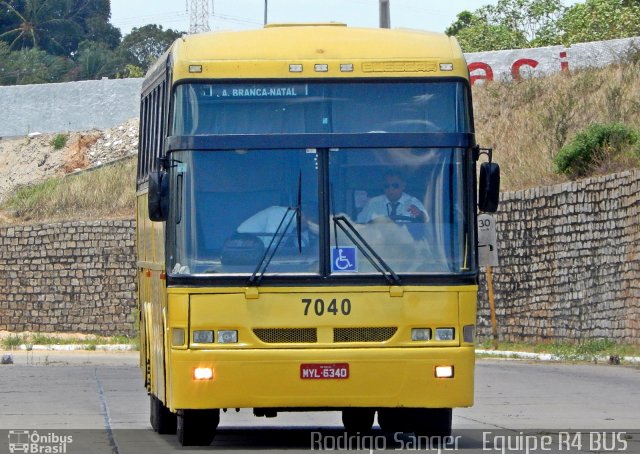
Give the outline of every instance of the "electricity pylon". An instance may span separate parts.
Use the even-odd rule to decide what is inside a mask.
[[[209,19],[209,0],[190,0],[190,24],[189,33],[191,34],[211,31],[210,30]]]

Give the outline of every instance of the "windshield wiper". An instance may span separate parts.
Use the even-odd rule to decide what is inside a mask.
[[[283,240],[293,220],[294,216],[289,216],[291,212],[297,211],[296,208],[288,207],[281,219],[258,265],[251,276],[248,281],[248,285],[259,285],[266,270]],[[288,221],[285,223],[288,217],[289,217]]]
[[[301,193],[302,179],[302,174],[300,170],[299,174],[297,195],[296,216],[296,221],[297,241],[298,245],[299,253],[302,253],[302,213],[301,209],[302,197]]]
[[[333,216],[334,228],[338,226],[364,256],[374,267],[377,271],[381,273],[390,284],[401,285],[401,281],[399,277],[362,236],[347,217],[343,215]],[[337,231],[334,235],[337,243]]]
[[[298,248],[300,253],[302,252],[301,213],[301,196],[302,174],[300,170],[298,181],[297,196],[296,207],[288,207],[280,221],[258,265],[249,279],[248,285],[259,285],[269,265],[288,231],[294,216],[290,216],[283,230],[282,228],[290,212],[295,212]]]

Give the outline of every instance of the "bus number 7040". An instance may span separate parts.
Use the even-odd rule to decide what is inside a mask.
[[[313,304],[313,311],[317,316],[321,316],[330,313],[334,315],[342,314],[343,315],[349,315],[351,312],[351,301],[346,298],[342,299],[338,306],[338,300],[334,298],[326,305],[324,300],[319,298],[315,299],[305,298],[300,301],[305,305],[304,312],[305,317],[309,315],[310,308]]]

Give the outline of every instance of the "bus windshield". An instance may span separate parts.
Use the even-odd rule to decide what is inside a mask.
[[[387,148],[374,146],[379,133],[441,133],[433,136],[472,132],[467,85],[456,79],[429,80],[337,81],[200,82],[179,84],[174,93],[173,136],[279,136],[281,147],[274,149],[181,149],[171,152],[170,179],[172,202],[168,230],[168,268],[172,274],[249,275],[251,283],[257,275],[303,274],[309,276],[335,277],[380,274],[386,277],[404,274],[446,274],[467,272],[473,262],[469,221],[473,215],[465,183],[473,173],[467,149],[446,147]],[[360,134],[361,146],[346,148],[286,148],[288,135],[297,134]]]
[[[172,135],[177,136],[225,134],[345,133],[455,132],[470,132],[471,125],[466,85],[462,82],[454,80],[440,81],[407,81],[307,82],[297,81],[241,83],[188,83],[177,86],[175,93]]]
[[[168,268],[172,274],[252,275],[260,265],[264,265],[264,275],[301,274],[318,277],[322,271],[335,277],[380,274],[379,266],[365,248],[370,247],[395,274],[453,274],[468,271],[473,261],[470,257],[470,208],[464,204],[468,172],[464,150],[448,148],[359,148],[341,149],[232,150],[225,151],[187,150],[172,153],[172,164],[169,169],[172,200],[168,228]],[[323,207],[318,194],[324,194],[328,201]],[[320,182],[327,174],[328,190]],[[355,237],[345,232],[345,227],[357,233]],[[357,241],[357,236],[364,240],[366,247]]]

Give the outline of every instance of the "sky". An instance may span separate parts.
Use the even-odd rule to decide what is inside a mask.
[[[379,23],[379,0],[266,0],[268,7],[268,22],[342,22],[352,26],[377,27]],[[391,28],[409,28],[443,32],[455,19],[458,13],[466,9],[472,11],[486,4],[495,4],[497,0],[390,0]],[[150,23],[162,25],[165,29],[170,28],[180,31],[188,31],[190,18],[187,8],[192,0],[111,0],[111,23],[122,31],[123,36],[130,32],[132,27],[140,27]],[[212,30],[242,30],[263,27],[265,0],[209,0],[210,24]]]

